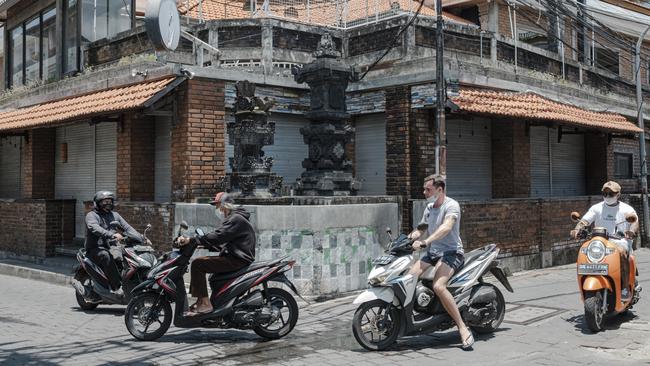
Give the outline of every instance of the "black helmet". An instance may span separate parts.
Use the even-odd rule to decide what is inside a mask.
[[[110,191],[98,191],[95,195],[93,199],[94,203],[94,208],[97,209],[104,209],[109,210],[109,211],[113,209],[116,198],[114,193]],[[105,205],[100,205],[100,202],[105,199],[111,199],[112,203]]]

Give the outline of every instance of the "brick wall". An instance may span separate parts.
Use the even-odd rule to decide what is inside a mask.
[[[349,56],[354,56],[386,49],[397,34],[400,28],[396,27],[377,31],[371,33],[350,37],[348,43]],[[403,42],[403,37],[400,37],[395,43],[394,47],[399,48]]]
[[[417,109],[412,111],[411,132],[411,138],[410,147],[411,145],[410,159],[412,163],[411,174],[411,189],[409,197],[422,197],[422,186],[424,178],[429,175],[435,173],[435,111],[431,109]]]
[[[92,43],[84,52],[83,58],[87,67],[88,66],[100,65],[106,63],[119,60],[124,57],[130,57],[142,53],[151,53],[153,47],[146,33],[143,28],[137,28],[121,36],[117,39],[103,40]]]
[[[311,33],[275,27],[273,30],[273,47],[301,51],[312,52],[316,50],[321,38],[321,33]],[[335,44],[335,48],[340,51],[341,50],[342,40],[339,38],[332,37]]]
[[[121,202],[115,210],[124,217],[126,221],[140,233],[144,233],[147,224],[151,224],[152,228],[147,234],[155,249],[162,251],[168,251],[171,246],[171,242],[174,236],[173,230],[174,228],[174,204],[142,203]]]
[[[55,152],[56,137],[54,128],[44,128],[29,131],[29,138],[25,142],[22,152],[22,191],[23,198],[44,198],[49,199],[54,198],[54,174]]]
[[[217,47],[233,48],[234,47],[261,47],[262,43],[262,31],[260,26],[238,26],[236,27],[229,27],[219,28],[217,31],[218,40]]]
[[[627,138],[613,138],[611,142],[608,146],[607,155],[607,180],[615,180],[620,184],[623,192],[626,193],[635,193],[639,192],[639,184],[638,177],[640,173],[639,146],[638,140]],[[614,175],[614,154],[617,153],[632,154],[633,158],[633,173],[632,178],[627,179],[619,178]]]
[[[0,251],[8,251],[16,254],[43,257],[55,255],[55,247],[63,242],[70,242],[74,234],[74,200],[20,200],[13,202],[0,201],[0,226],[12,229],[0,231]]]
[[[522,121],[493,120],[492,127],[492,160],[493,198],[521,198],[530,196],[530,170],[531,166],[530,147],[530,141],[529,137],[526,133],[526,124]]]
[[[136,117],[134,113],[124,114],[122,129],[118,134],[117,167],[117,193],[119,198],[126,201],[154,201],[155,180],[154,176],[155,160],[155,145],[152,140],[155,135],[154,119],[150,117]]]
[[[410,139],[411,99],[410,86],[397,86],[386,89],[386,175],[386,194],[405,197],[409,197],[412,192],[411,177],[411,169],[412,165],[410,160],[411,156]],[[402,205],[402,227],[408,227],[410,212],[409,204]]]
[[[225,82],[216,80],[194,78],[181,85],[178,89],[179,111],[179,120],[172,129],[172,193],[174,201],[190,201],[198,197],[205,197],[213,195],[216,180],[225,174],[225,150],[224,141],[225,123],[224,94]]]

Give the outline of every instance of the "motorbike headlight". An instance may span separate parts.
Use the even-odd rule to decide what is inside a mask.
[[[606,248],[603,242],[598,240],[593,240],[589,245],[587,249],[587,256],[590,262],[594,262],[596,263],[601,262],[604,258],[606,254]]]

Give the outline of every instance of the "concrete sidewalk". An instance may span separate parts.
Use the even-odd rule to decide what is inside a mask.
[[[75,257],[59,256],[45,258],[27,257],[21,257],[9,254],[4,252],[0,252],[0,274],[8,275],[28,279],[42,281],[58,285],[67,286],[71,283],[73,270],[78,263]]]

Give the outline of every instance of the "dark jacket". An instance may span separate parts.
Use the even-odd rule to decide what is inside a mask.
[[[252,263],[255,259],[256,234],[251,224],[248,220],[251,215],[244,208],[236,208],[231,213],[223,222],[221,226],[213,232],[206,234],[201,241],[219,250],[225,250],[229,255],[240,259],[244,261],[248,264]]]
[[[110,227],[110,223],[114,221],[118,221],[124,230],[124,236],[136,241],[141,242],[143,241],[143,236],[132,227],[117,213],[112,211],[108,212],[100,211],[95,209],[87,214],[85,219],[86,229],[86,238],[84,246],[87,251],[98,249],[100,247],[109,248],[109,241],[117,231],[112,227]]]

